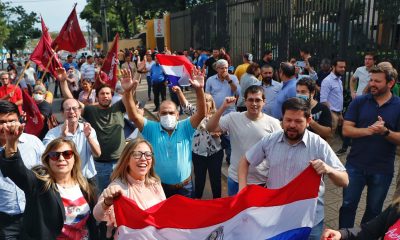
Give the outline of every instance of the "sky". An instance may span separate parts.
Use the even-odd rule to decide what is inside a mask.
[[[9,0],[10,4],[14,6],[20,5],[24,7],[27,12],[35,12],[43,17],[44,21],[50,32],[56,32],[60,31],[68,16],[72,10],[75,2],[77,5],[76,9],[81,29],[85,31],[87,27],[88,23],[85,21],[79,18],[80,13],[86,5],[86,0]],[[41,29],[40,22],[34,26]]]

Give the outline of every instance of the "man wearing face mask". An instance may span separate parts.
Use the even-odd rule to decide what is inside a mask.
[[[296,87],[296,93],[297,91],[296,97],[304,99],[310,102],[311,112],[312,117],[308,127],[308,131],[309,130],[317,134],[326,140],[331,136],[331,131],[332,121],[331,114],[329,108],[325,105],[318,102],[314,98],[316,91],[316,86],[317,86],[315,81],[307,77],[298,80]]]
[[[40,85],[36,85],[34,88],[32,97],[37,105],[44,121],[43,129],[42,130],[38,137],[42,141],[44,137],[48,131],[47,120],[51,115],[52,113],[52,109],[51,105],[47,102],[45,100],[45,95],[46,91],[45,87]]]
[[[263,107],[262,112],[270,116],[272,116],[272,107],[274,104],[276,97],[277,93],[281,90],[282,86],[282,84],[278,82],[273,79],[274,73],[274,69],[272,66],[268,65],[263,65],[261,68],[261,74],[262,80],[261,84],[264,90],[265,101],[265,105]]]
[[[164,191],[167,197],[177,194],[183,195],[187,197],[193,197],[193,186],[191,177],[192,161],[191,156],[193,134],[200,123],[205,116],[206,108],[205,98],[203,89],[204,85],[204,73],[198,70],[194,70],[193,79],[189,81],[195,89],[196,95],[197,112],[189,118],[184,120],[178,121],[179,116],[179,112],[175,103],[169,100],[163,101],[158,112],[160,122],[152,121],[145,118],[139,112],[135,104],[131,104],[131,107],[126,108],[128,115],[134,116],[131,119],[135,124],[145,139],[151,143],[154,149],[155,159],[157,159],[155,166],[155,171],[160,177]],[[133,87],[133,93],[137,89]]]

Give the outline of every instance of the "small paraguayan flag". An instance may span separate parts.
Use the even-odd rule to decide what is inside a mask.
[[[178,56],[161,54],[157,54],[156,57],[159,63],[162,67],[164,72],[167,76],[169,81],[169,86],[189,86],[190,84],[189,80],[194,66],[185,56],[181,55]]]

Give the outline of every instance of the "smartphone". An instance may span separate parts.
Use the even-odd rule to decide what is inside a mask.
[[[295,65],[298,67],[305,68],[306,64],[304,61],[296,61]]]

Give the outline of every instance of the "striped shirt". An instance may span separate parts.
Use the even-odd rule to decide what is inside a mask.
[[[306,168],[310,165],[310,160],[320,159],[335,169],[341,171],[345,171],[345,168],[327,142],[318,135],[306,130],[301,141],[293,145],[289,144],[284,134],[283,130],[269,134],[266,136],[250,149],[246,153],[246,157],[250,164],[250,166],[256,166],[263,162],[267,165],[268,169],[267,176],[267,187],[273,189],[280,188],[286,185],[297,176]],[[320,185],[316,216],[314,220],[314,226],[324,219],[324,206],[323,195],[325,191],[325,186],[322,178]]]

